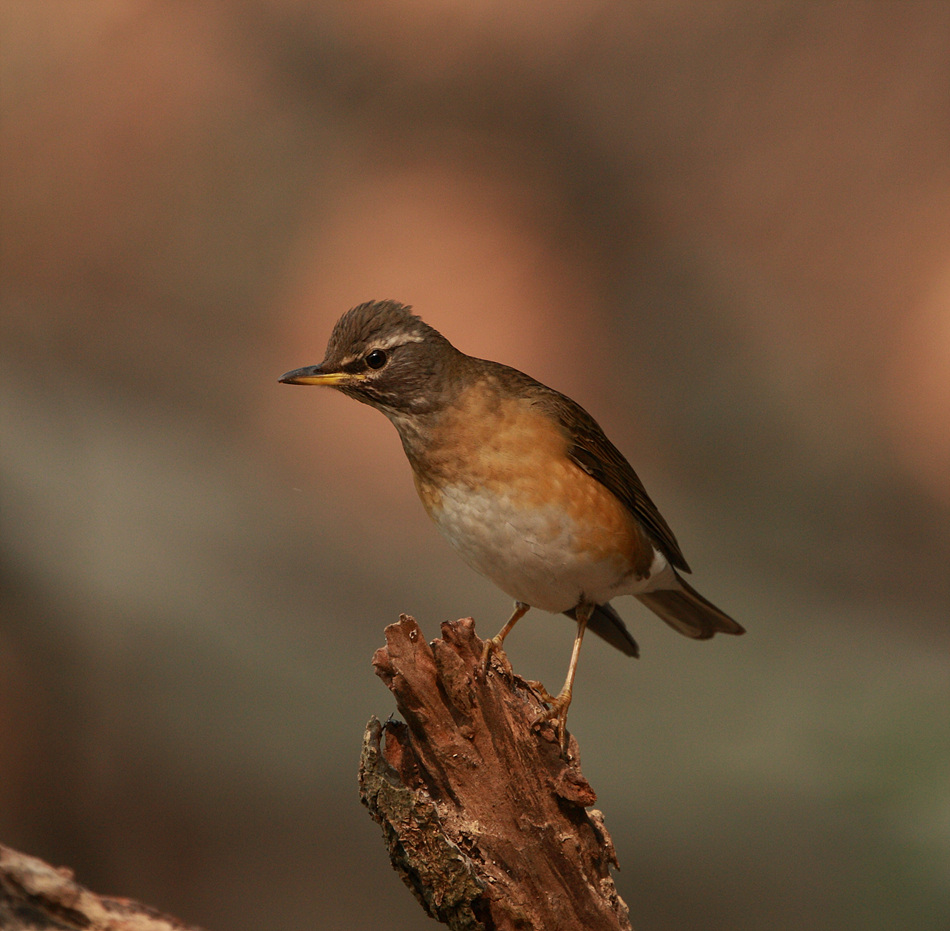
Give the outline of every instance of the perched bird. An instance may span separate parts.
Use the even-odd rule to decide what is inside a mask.
[[[332,331],[323,363],[289,372],[279,380],[285,384],[330,386],[383,412],[396,427],[412,469],[416,487],[426,511],[464,560],[515,600],[514,612],[498,634],[485,644],[484,669],[518,620],[532,607],[567,614],[576,620],[577,630],[565,685],[556,697],[542,693],[550,708],[539,720],[554,719],[566,749],[566,720],[583,635],[587,627],[629,656],[638,656],[638,646],[609,601],[618,595],[633,595],[672,627],[689,638],[706,639],[717,633],[743,634],[742,626],[694,590],[679,574],[690,570],[673,534],[630,465],[590,415],[573,400],[511,367],[465,355],[402,304],[392,301],[372,301],[355,306],[341,317]]]

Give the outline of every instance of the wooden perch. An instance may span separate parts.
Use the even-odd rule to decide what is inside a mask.
[[[128,899],[98,896],[76,883],[70,870],[55,868],[41,860],[0,845],[0,928],[4,931],[199,931],[153,909]]]
[[[430,915],[455,929],[484,929],[488,931],[630,931],[628,912],[610,877],[610,867],[619,865],[600,812],[588,809],[597,797],[579,770],[577,743],[572,736],[565,761],[552,724],[531,725],[545,707],[526,681],[513,674],[503,657],[495,656],[487,675],[480,670],[483,642],[476,636],[471,618],[442,624],[442,639],[427,644],[415,619],[405,615],[386,629],[387,646],[377,651],[373,661],[376,671],[393,693],[405,723],[370,721],[365,734],[360,769],[361,798],[383,830],[393,865]]]

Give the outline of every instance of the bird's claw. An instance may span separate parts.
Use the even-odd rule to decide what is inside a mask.
[[[567,760],[569,736],[566,726],[567,713],[571,703],[572,697],[570,688],[563,689],[557,696],[552,696],[540,682],[533,681],[528,683],[537,693],[543,702],[549,705],[548,709],[539,714],[532,723],[532,727],[538,726],[547,721],[552,721],[559,738],[562,757]]]
[[[484,642],[479,667],[483,674],[487,674],[490,667],[492,655],[497,656],[510,671],[511,667],[503,648],[501,639],[497,636],[485,641]]]
[[[549,693],[543,683],[537,680],[526,680],[526,684],[534,691],[543,703],[550,705],[554,704],[558,699]]]

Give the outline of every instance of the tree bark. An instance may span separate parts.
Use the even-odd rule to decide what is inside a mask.
[[[4,931],[199,931],[153,909],[128,899],[99,896],[76,883],[71,871],[64,868],[57,869],[39,859],[0,844],[0,928]]]
[[[570,738],[567,761],[562,758],[556,732],[550,723],[533,724],[545,707],[527,682],[513,673],[503,656],[495,656],[487,673],[479,668],[483,645],[470,618],[442,625],[442,639],[427,644],[414,618],[404,615],[386,630],[387,646],[377,651],[373,661],[376,671],[391,690],[405,722],[371,720],[367,726],[360,766],[360,797],[382,829],[393,865],[430,915],[454,929],[497,931],[630,931],[627,908],[615,889],[609,866],[619,866],[600,811],[588,810],[597,797],[579,769],[577,742]]]

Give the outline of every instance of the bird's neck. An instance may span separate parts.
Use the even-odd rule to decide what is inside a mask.
[[[444,451],[446,430],[452,433],[460,405],[475,380],[470,370],[473,359],[461,353],[455,352],[451,358],[451,365],[432,373],[430,379],[425,386],[423,396],[430,402],[426,404],[415,404],[410,408],[402,409],[379,407],[397,429],[405,452],[416,474],[426,473],[436,466],[432,459],[438,459]]]
[[[440,412],[406,414],[398,411],[383,411],[397,429],[407,458],[415,471],[425,470],[430,448],[439,431]]]

